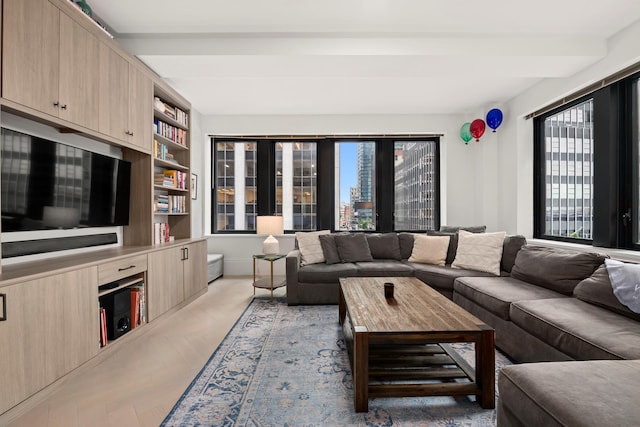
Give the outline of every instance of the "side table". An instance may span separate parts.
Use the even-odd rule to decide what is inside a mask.
[[[257,254],[253,256],[253,281],[254,297],[256,288],[269,289],[271,294],[271,302],[273,299],[273,290],[282,287],[286,284],[286,279],[283,277],[274,277],[273,268],[273,263],[278,260],[286,258],[286,254]],[[261,278],[256,281],[256,261],[258,260],[268,261],[270,265],[270,272],[269,277]]]

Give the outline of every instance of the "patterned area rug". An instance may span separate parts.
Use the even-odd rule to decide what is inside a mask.
[[[495,410],[484,410],[470,397],[370,398],[368,413],[354,413],[351,370],[343,336],[338,321],[338,306],[287,306],[283,299],[270,303],[267,299],[254,299],[204,367],[163,422],[163,426],[420,426],[496,426]],[[457,351],[473,366],[474,362],[473,346],[469,344],[455,344]],[[506,357],[496,351],[496,370],[511,363]]]

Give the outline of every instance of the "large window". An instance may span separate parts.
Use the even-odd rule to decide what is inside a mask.
[[[420,231],[439,228],[439,161],[438,138],[324,138],[289,140],[263,138],[249,142],[241,138],[214,138],[212,140],[214,169],[212,223],[214,232],[243,232],[255,230],[255,215],[282,215],[285,231],[302,231],[326,229],[368,231]]]
[[[638,74],[597,90],[564,106],[543,114],[535,119],[534,130],[535,152],[534,160],[535,188],[534,208],[535,212],[534,237],[548,239],[569,241],[603,247],[640,249],[640,169],[638,165],[640,158],[640,106],[638,102]]]
[[[593,147],[593,98],[590,99],[546,117],[544,121],[545,178],[544,195],[545,226],[543,234],[550,236],[591,240],[592,221]]]

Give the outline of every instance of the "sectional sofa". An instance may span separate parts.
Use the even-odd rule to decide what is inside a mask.
[[[287,296],[289,304],[337,304],[338,278],[352,276],[416,276],[496,329],[496,345],[516,362],[527,362],[503,368],[499,374],[498,426],[569,426],[640,425],[640,347],[640,316],[618,301],[614,294],[604,262],[606,257],[597,253],[577,252],[527,245],[523,236],[505,236],[499,275],[473,270],[451,268],[456,256],[455,233],[451,233],[450,244],[445,266],[411,262],[413,236],[408,233],[397,233],[400,250],[399,259],[389,257],[388,249],[392,238],[384,235],[371,235],[366,237],[372,257],[369,261],[301,264],[300,249],[296,249],[287,256]]]

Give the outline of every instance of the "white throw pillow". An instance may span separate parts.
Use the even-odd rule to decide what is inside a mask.
[[[452,268],[475,270],[490,273],[499,277],[503,245],[506,232],[482,233],[472,233],[462,230],[458,231],[458,245],[455,259],[452,264]]]
[[[320,241],[319,236],[323,234],[329,234],[331,230],[320,230],[322,231],[310,232],[297,232],[295,233],[298,245],[301,255],[301,265],[306,265],[320,263],[325,263],[325,258]]]
[[[413,249],[408,261],[412,262],[439,265],[443,266],[445,264],[450,238],[449,236],[432,236],[415,234]]]

